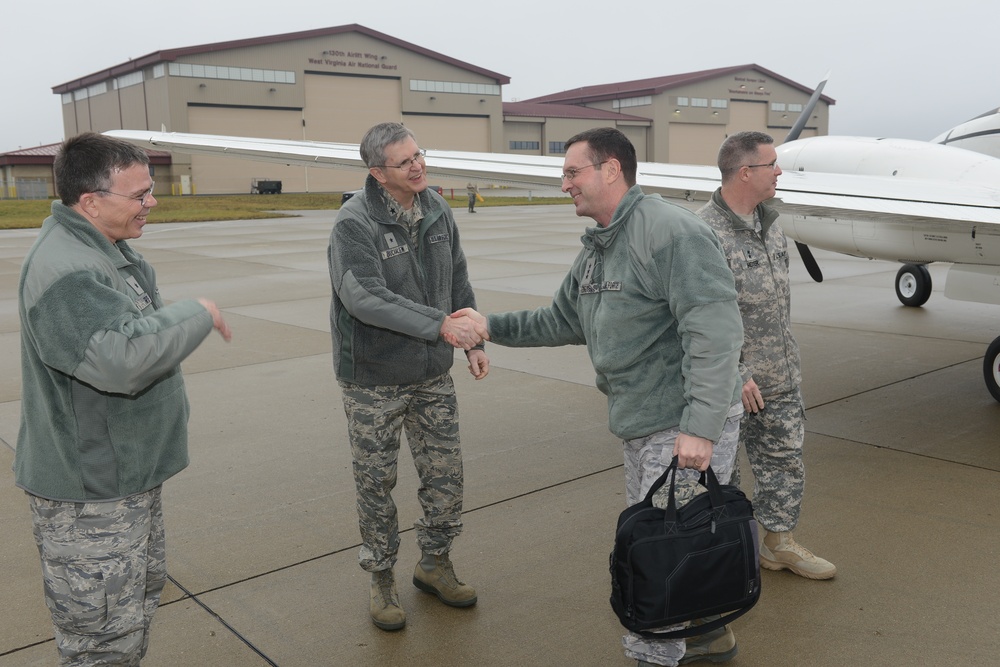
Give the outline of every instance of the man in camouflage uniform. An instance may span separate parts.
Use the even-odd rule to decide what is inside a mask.
[[[156,206],[146,153],[132,145],[90,132],[65,141],[54,164],[59,196],[23,264],[19,283],[22,365],[22,408],[14,466],[16,484],[27,492],[42,568],[46,603],[50,611],[62,665],[137,665],[148,648],[150,623],[167,579],[160,484],[188,465],[187,426],[189,408],[179,364],[215,329],[228,341],[231,333],[214,302],[203,299],[162,303],[152,267],[126,242],[141,235],[150,210]]]
[[[412,132],[399,123],[382,123],[371,128],[362,140],[359,152],[369,171],[363,192],[349,200],[336,217],[327,254],[332,285],[331,324],[335,370],[343,395],[351,447],[362,545],[358,561],[371,574],[370,613],[374,625],[384,630],[398,630],[406,625],[393,575],[399,544],[397,513],[391,494],[397,479],[397,457],[403,428],[421,481],[418,497],[424,515],[414,526],[423,557],[414,569],[413,584],[453,607],[469,607],[477,602],[476,590],[457,579],[448,553],[462,526],[463,474],[455,390],[450,373],[456,346],[465,349],[470,371],[478,380],[486,376],[490,367],[471,319],[448,317],[454,310],[476,305],[451,208],[437,193],[427,188],[424,158]]]
[[[734,275],[745,329],[740,368],[743,385],[742,401],[747,413],[741,425],[740,441],[747,453],[755,479],[753,499],[757,521],[767,530],[760,546],[761,566],[774,570],[786,569],[809,579],[832,579],[837,568],[793,540],[792,533],[798,522],[804,487],[802,448],[804,436],[804,408],[800,388],[801,376],[799,351],[791,330],[788,242],[776,220],[778,213],[763,203],[774,196],[777,178],[781,173],[771,136],[758,132],[741,132],[726,139],[719,150],[718,161],[723,184],[697,213],[717,232]]]
[[[677,455],[679,465],[676,500],[683,505],[698,493],[698,472],[711,465],[721,483],[727,483],[735,463],[742,406],[737,365],[743,333],[734,284],[717,237],[694,214],[655,195],[645,195],[636,183],[637,164],[635,149],[626,136],[615,128],[594,128],[567,140],[562,189],[573,197],[576,214],[594,219],[596,226],[586,230],[581,250],[550,305],[534,310],[481,315],[467,310],[455,314],[473,316],[482,327],[481,332],[497,344],[520,347],[586,344],[597,375],[596,385],[608,397],[609,429],[622,440],[627,501],[630,506],[640,501]],[[641,666],[685,664],[684,639],[651,639],[630,633],[622,638],[625,654]],[[729,629],[720,629],[714,645],[726,660],[738,652],[735,638]],[[654,497],[654,503],[663,507],[666,489]]]

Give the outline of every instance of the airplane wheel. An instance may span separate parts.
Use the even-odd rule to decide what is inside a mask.
[[[918,264],[905,264],[897,273],[895,285],[897,298],[903,305],[911,307],[919,307],[926,303],[932,292],[932,280],[926,265]]]
[[[989,345],[984,360],[983,367],[984,377],[987,387],[994,399],[1000,402],[1000,336]]]

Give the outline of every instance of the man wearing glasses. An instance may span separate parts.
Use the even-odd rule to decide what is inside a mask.
[[[27,492],[43,573],[45,598],[52,617],[61,665],[137,664],[148,648],[150,623],[166,581],[164,528],[160,492],[162,483],[188,465],[187,437],[188,403],[179,364],[215,329],[228,341],[231,333],[215,304],[205,299],[181,300],[165,306],[157,288],[154,270],[126,241],[141,236],[149,212],[155,205],[146,152],[130,144],[92,132],[65,141],[54,164],[59,201],[55,202],[22,266],[19,286],[22,362],[22,408],[14,468],[16,484]]]
[[[725,139],[717,156],[723,184],[697,213],[717,232],[735,277],[745,334],[741,358],[742,402],[748,414],[741,424],[740,444],[746,449],[755,481],[753,501],[757,521],[766,531],[760,546],[761,566],[773,570],[786,569],[808,579],[830,579],[836,574],[836,567],[797,543],[791,535],[798,522],[804,487],[802,448],[804,436],[804,407],[800,389],[801,377],[799,349],[791,331],[789,261],[786,237],[776,220],[779,214],[764,203],[775,195],[777,179],[781,174],[772,137],[760,132],[740,132]]]
[[[586,344],[597,375],[597,387],[608,396],[610,430],[623,441],[627,504],[639,503],[676,454],[682,472],[678,477],[676,494],[678,505],[691,500],[697,491],[698,471],[711,466],[722,484],[727,482],[735,464],[741,410],[737,366],[743,335],[732,274],[713,231],[687,209],[643,193],[636,183],[637,162],[634,147],[624,134],[613,128],[598,128],[580,133],[566,142],[562,190],[572,196],[577,215],[592,218],[598,225],[586,230],[581,251],[548,308],[483,316],[468,310],[455,313],[476,319],[485,338],[501,345],[523,347]],[[626,654],[642,665],[678,665],[685,655],[684,640],[650,640],[631,633],[622,639]],[[653,500],[664,508],[667,485]],[[727,658],[736,655],[735,639],[727,650]]]
[[[393,575],[399,544],[397,513],[391,494],[395,483],[401,432],[404,428],[421,484],[418,496],[424,515],[414,526],[422,557],[415,567],[412,584],[452,607],[469,607],[478,601],[474,588],[458,580],[448,553],[462,528],[463,473],[455,389],[450,373],[456,346],[464,349],[474,378],[485,378],[490,366],[474,322],[469,317],[448,317],[455,309],[476,307],[451,207],[427,186],[424,156],[412,132],[400,123],[383,123],[370,128],[361,141],[360,154],[369,171],[363,192],[350,199],[340,210],[331,233],[328,256],[332,287],[331,324],[335,371],[342,392],[352,453],[361,538],[359,565],[371,574],[370,615],[374,624],[382,630],[398,630],[406,625]]]

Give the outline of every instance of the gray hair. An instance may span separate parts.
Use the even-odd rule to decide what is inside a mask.
[[[362,139],[360,146],[360,155],[366,166],[370,168],[384,166],[386,161],[385,148],[390,145],[404,141],[408,138],[415,138],[415,134],[401,123],[395,122],[385,122],[374,126],[368,130]]]
[[[744,131],[732,135],[725,139],[718,152],[718,166],[722,175],[723,182],[727,181],[743,166],[756,155],[760,145],[769,145],[775,142],[769,134],[757,131]]]

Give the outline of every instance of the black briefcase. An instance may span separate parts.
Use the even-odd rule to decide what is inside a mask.
[[[612,586],[611,605],[624,627],[641,635],[658,638],[679,638],[703,634],[723,625],[748,611],[756,604],[761,592],[758,530],[751,503],[737,486],[720,485],[711,467],[701,474],[700,483],[708,489],[681,507],[675,507],[674,486],[677,460],[674,456],[672,463],[640,502],[620,513],[610,564]],[[697,626],[665,633],[647,631],[716,615],[724,616]],[[652,497],[670,477],[668,507],[662,510],[653,506]]]

